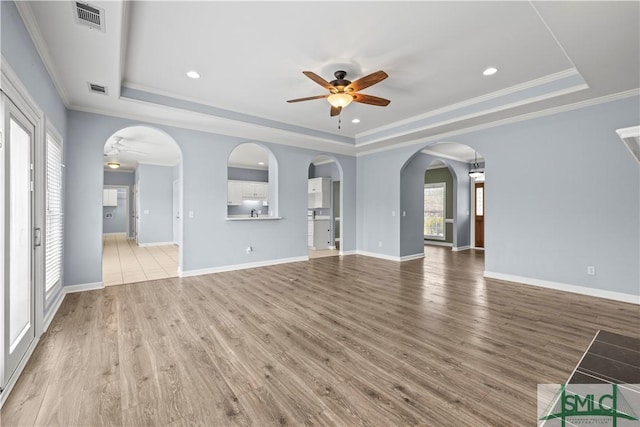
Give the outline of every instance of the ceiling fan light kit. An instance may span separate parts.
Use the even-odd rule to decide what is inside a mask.
[[[334,73],[335,80],[329,82],[311,71],[302,71],[306,76],[330,92],[329,94],[288,100],[287,102],[291,103],[326,98],[331,105],[330,116],[335,116],[340,114],[342,109],[349,105],[353,101],[360,103],[378,106],[387,106],[390,102],[389,100],[369,95],[357,93],[361,90],[378,83],[389,76],[383,71],[378,71],[363,77],[353,82],[346,80],[346,71],[339,70]]]
[[[350,104],[353,100],[353,97],[351,95],[344,93],[336,93],[327,97],[327,101],[334,107],[339,108],[343,108]]]

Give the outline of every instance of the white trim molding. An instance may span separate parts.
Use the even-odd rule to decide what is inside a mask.
[[[144,243],[138,243],[138,247],[147,247],[160,246],[175,245],[176,243],[172,241],[168,242],[164,242]]]
[[[66,293],[63,286],[61,293],[59,292],[57,300],[52,304],[51,308],[44,319],[42,333],[44,334],[47,330],[61,305],[65,297]]]
[[[466,245],[464,246],[452,247],[452,251],[463,251],[471,249],[471,247],[470,245]]]
[[[353,250],[348,250],[350,251],[340,251],[339,254],[341,256],[357,255],[357,251]]]
[[[635,295],[600,289],[549,281],[507,274],[485,271],[483,276],[487,278],[510,282],[519,283],[549,289],[579,294],[587,296],[595,297],[640,305],[640,295]]]
[[[63,286],[63,291],[64,289],[65,294],[87,291],[102,289],[104,288],[103,282],[94,282],[92,283],[80,284]]]
[[[403,262],[418,259],[424,258],[424,252],[420,253],[403,256],[402,257],[383,254],[365,251],[358,250],[354,252],[358,255],[361,255],[369,257],[381,259],[398,262]]]
[[[188,277],[219,273],[224,272],[247,269],[270,266],[274,265],[306,261],[310,260],[308,256],[302,256],[300,257],[294,257],[248,263],[238,264],[194,270],[179,271],[179,277],[183,278]]]
[[[400,262],[410,261],[412,260],[421,259],[425,257],[424,251],[416,254],[408,255],[400,257]]]

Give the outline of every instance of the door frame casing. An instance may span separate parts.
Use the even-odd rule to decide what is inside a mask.
[[[46,221],[45,214],[45,173],[45,161],[46,123],[44,114],[3,56],[0,62],[0,88],[3,93],[27,118],[34,126],[32,161],[34,165],[34,173],[33,180],[34,190],[32,210],[33,214],[32,228],[39,228],[44,235]],[[0,408],[3,404],[25,366],[45,329],[44,253],[44,245],[40,244],[32,253],[34,266],[33,273],[33,282],[34,338],[14,372],[8,378],[0,395]],[[3,189],[1,198],[3,221],[4,225],[5,198]],[[4,293],[2,293],[0,303],[3,319],[5,315],[4,308]],[[3,164],[6,160],[4,154],[6,150],[0,150]],[[4,287],[4,265],[1,279]],[[5,260],[4,248],[2,248],[2,259]],[[4,96],[0,98],[0,103],[4,103]],[[3,107],[2,114],[3,121],[5,112]],[[4,189],[5,182],[3,178],[2,184]],[[0,342],[0,345],[4,347],[4,342]],[[52,308],[57,304],[51,304]]]

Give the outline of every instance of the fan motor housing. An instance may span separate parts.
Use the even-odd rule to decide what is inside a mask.
[[[346,71],[340,70],[334,73],[336,80],[331,81],[330,84],[338,88],[341,87],[345,87],[352,83],[351,82],[351,81],[345,79],[346,75]]]

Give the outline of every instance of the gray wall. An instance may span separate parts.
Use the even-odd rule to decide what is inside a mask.
[[[269,182],[269,170],[261,170],[244,168],[232,167],[228,167],[228,179],[231,180],[247,181],[262,182]]]
[[[401,217],[400,226],[400,257],[416,255],[424,253],[424,191],[425,171],[430,164],[438,158],[424,153],[417,153],[405,164],[401,172],[400,193],[400,208],[398,212]],[[453,195],[452,213],[450,214],[454,221],[451,240],[454,247],[463,248],[470,245],[470,192],[468,172],[468,164],[451,160],[439,159],[446,162],[453,177],[452,195]]]
[[[128,187],[129,191],[129,210],[128,214],[129,228],[129,237],[133,237],[134,223],[133,213],[134,207],[133,193],[134,177],[134,172],[124,171],[104,171],[104,185],[119,185]]]
[[[143,164],[137,166],[137,174],[139,197],[139,219],[138,244],[168,243],[173,242],[173,167]]]
[[[34,45],[13,1],[1,1],[0,26],[2,44],[0,46],[2,54],[29,92],[29,94],[43,111],[47,118],[66,140],[67,133],[66,108],[55,87]]]
[[[638,166],[615,133],[616,129],[637,125],[640,111],[638,96],[456,136],[447,140],[469,145],[484,156],[486,163],[485,271],[636,295],[640,294],[640,244],[640,174]],[[402,247],[399,238],[401,201],[400,171],[405,162],[430,143],[424,143],[358,157],[357,217],[359,249],[395,257],[411,253]],[[586,276],[586,265],[596,265],[597,276]],[[465,207],[457,207],[459,214]]]
[[[227,205],[227,159],[234,147],[245,140],[209,133],[166,126],[150,124],[154,128],[164,131],[174,138],[182,151],[183,221],[182,271],[188,271],[217,268],[225,266],[307,256],[307,184],[308,164],[320,152],[275,144],[264,143],[272,152],[278,166],[279,213],[283,220],[257,221],[226,221]],[[97,282],[101,281],[101,228],[103,173],[103,149],[105,141],[118,130],[128,126],[145,124],[136,121],[82,112],[73,111],[69,113],[68,158],[66,172],[67,197],[66,209],[66,246],[70,250],[65,263],[66,285]],[[342,245],[345,251],[355,251],[355,209],[356,157],[336,155],[344,171],[343,239]],[[245,248],[253,245],[254,251],[247,256]],[[193,212],[193,218],[189,218],[189,211]]]

